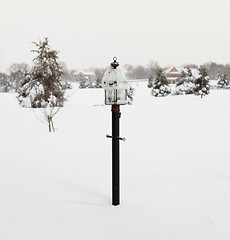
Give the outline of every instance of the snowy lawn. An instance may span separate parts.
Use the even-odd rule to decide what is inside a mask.
[[[105,138],[105,134],[111,134],[111,110],[109,106],[103,106],[104,94],[103,89],[93,89],[79,90],[76,85],[69,93],[69,101],[54,119],[57,129],[56,133],[48,133],[48,127],[39,121],[41,115],[39,110],[34,111],[19,106],[14,94],[0,94],[0,109],[1,113],[0,126],[1,139],[0,178],[0,240],[130,240],[230,240],[230,153],[229,149],[230,127],[230,90],[212,90],[210,94],[202,99],[196,96],[170,96],[163,98],[156,98],[150,95],[150,89],[146,88],[147,83],[132,83],[136,91],[133,106],[121,106],[122,117],[120,122],[121,136],[127,138],[126,142],[121,142],[121,205],[117,207],[111,206],[111,140]]]

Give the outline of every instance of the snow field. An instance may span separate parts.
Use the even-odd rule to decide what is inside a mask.
[[[0,196],[0,240],[51,240],[102,239],[167,240],[213,240],[230,238],[230,160],[229,144],[230,128],[230,90],[212,90],[210,94],[202,99],[196,96],[170,96],[163,98],[151,97],[151,89],[146,88],[147,83],[132,83],[135,89],[134,104],[130,106],[121,106],[120,135],[127,138],[126,142],[120,142],[121,166],[121,206],[111,207],[111,140],[104,137],[111,132],[111,106],[104,106],[104,93],[102,89],[78,89],[76,85],[69,93],[69,101],[54,119],[57,129],[55,133],[48,133],[48,127],[37,120],[41,118],[40,111],[22,108],[18,105],[14,94],[0,94],[1,123]]]

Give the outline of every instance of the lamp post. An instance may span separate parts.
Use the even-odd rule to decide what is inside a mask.
[[[125,141],[125,138],[121,138],[119,135],[119,120],[121,116],[120,109],[120,105],[124,105],[128,103],[127,96],[127,92],[129,85],[127,80],[122,70],[117,68],[119,64],[116,57],[114,57],[112,62],[105,72],[102,81],[102,85],[105,90],[105,105],[112,105],[111,112],[112,110],[112,136],[106,135],[107,138],[112,138],[112,205],[116,206],[120,204],[120,176],[119,151],[119,140]]]

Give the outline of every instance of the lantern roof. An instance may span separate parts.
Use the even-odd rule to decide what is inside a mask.
[[[103,77],[102,80],[102,87],[105,89],[127,89],[129,88],[129,84],[123,71],[119,68],[116,68],[120,65],[116,62],[116,58],[114,58],[114,62],[109,65],[105,72]]]

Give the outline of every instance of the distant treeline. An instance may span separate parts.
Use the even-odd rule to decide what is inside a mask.
[[[124,65],[124,67],[126,71],[126,75],[128,79],[149,79],[150,77],[155,78],[156,76],[156,72],[157,70],[160,66],[157,62],[151,61],[146,66],[140,65],[135,65],[135,66],[128,64]],[[209,62],[199,66],[195,64],[191,64],[183,65],[183,67],[197,68],[202,67],[206,68],[209,76],[211,80],[217,79],[217,75],[220,74],[226,74],[228,79],[230,79],[230,64],[218,64],[214,62]]]
[[[30,66],[24,63],[13,63],[9,68],[7,73],[0,72],[0,92],[17,91],[23,78],[24,78],[26,72],[30,70]],[[127,79],[144,79],[155,78],[157,70],[160,66],[157,62],[151,60],[146,66],[140,65],[135,65],[127,64],[123,65]],[[201,67],[205,67],[209,76],[211,80],[217,79],[218,74],[226,74],[227,79],[230,79],[230,64],[219,64],[214,62],[210,62],[199,66],[195,64],[191,64],[183,65],[183,67],[197,68]],[[69,69],[64,62],[61,62],[63,70],[63,80],[67,82],[70,81],[76,81],[74,77],[74,73],[76,72],[76,69]],[[105,68],[91,68],[89,69],[95,73],[98,83],[102,80],[103,75],[105,71]]]
[[[31,69],[31,68],[28,64],[24,63],[12,63],[14,64],[10,65],[7,72],[0,72],[0,92],[17,92],[20,87],[21,84],[26,75]],[[62,79],[65,82],[72,82],[76,81],[74,74],[77,70],[75,69],[68,69],[67,64],[66,66],[65,62],[60,62],[61,67],[63,72]],[[90,70],[94,72],[98,81],[100,82],[102,78],[105,71],[105,68],[90,68]]]

